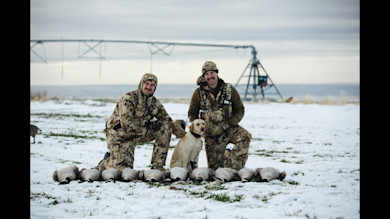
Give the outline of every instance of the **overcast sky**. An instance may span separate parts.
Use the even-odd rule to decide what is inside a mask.
[[[258,58],[275,84],[280,83],[360,83],[360,4],[358,0],[226,0],[222,1],[198,0],[189,1],[177,0],[144,0],[140,1],[120,0],[105,1],[101,0],[69,0],[65,1],[31,0],[31,39],[37,40],[48,39],[81,39],[130,40],[209,43],[216,44],[253,45],[256,49]],[[150,52],[157,48],[142,44],[125,44],[107,43],[95,46],[96,50],[105,58],[99,61],[97,54],[90,51],[80,58],[77,57],[88,50],[87,46],[81,43],[45,43],[32,47],[35,53],[31,52],[31,85],[125,84],[136,84],[144,73],[151,71],[157,75],[160,83],[195,83],[203,63],[207,60],[215,61],[220,71],[219,76],[228,82],[236,83],[244,71],[251,57],[250,49],[234,49],[178,46],[166,48],[165,52],[172,52],[169,56],[158,54],[151,56]],[[42,62],[36,53],[45,58],[47,63]]]

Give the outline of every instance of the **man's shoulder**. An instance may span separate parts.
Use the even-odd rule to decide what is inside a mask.
[[[232,91],[234,92],[238,92],[234,85],[230,83],[228,83],[230,86]]]
[[[160,104],[161,106],[161,103],[157,97],[153,95],[154,96],[152,96],[148,98],[152,98],[153,102],[156,104]]]
[[[233,93],[238,93],[238,92],[234,86],[233,84],[224,82],[223,86],[227,87],[225,88],[230,88],[227,90],[229,90]]]
[[[162,104],[156,96],[152,95],[153,96],[148,97],[146,103],[147,105],[152,106],[159,108],[164,108],[163,104]]]
[[[131,100],[135,99],[135,97],[139,95],[137,95],[138,91],[139,90],[135,90],[127,92],[120,98],[120,101],[127,100]]]
[[[202,90],[200,87],[198,87],[194,90],[193,95],[193,96],[197,94],[198,96],[201,89]]]
[[[236,91],[236,90],[235,86],[231,83],[224,82],[223,86],[229,87],[228,86],[231,88],[232,92],[233,90]]]

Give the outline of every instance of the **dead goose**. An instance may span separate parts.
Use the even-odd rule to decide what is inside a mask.
[[[53,180],[56,181],[61,182],[58,184],[70,184],[68,183],[72,180],[77,180],[79,177],[79,171],[77,166],[73,165],[68,167],[67,167],[59,169],[60,170],[55,170],[52,177],[53,177]]]
[[[214,179],[222,183],[227,182],[239,180],[239,178],[237,170],[230,168],[222,168],[220,167],[216,169]]]
[[[190,174],[190,179],[199,182],[204,181],[208,181],[212,180],[215,173],[215,172],[213,169],[205,167],[198,167],[200,168],[193,169]]]
[[[255,181],[260,182],[268,182],[274,179],[277,179],[281,181],[286,177],[286,173],[285,171],[281,172],[277,169],[272,167],[266,167],[264,168],[256,168],[254,172]]]
[[[121,173],[121,171],[117,169],[113,168],[108,168],[110,169],[103,170],[101,175],[103,180],[106,181],[110,182],[114,182],[114,184],[116,180],[120,179]]]
[[[186,168],[180,167],[174,167],[169,170],[170,174],[170,179],[173,181],[185,181],[188,177],[188,170]]]
[[[101,175],[98,169],[94,168],[88,169],[84,168],[80,170],[80,179],[83,183],[83,181],[87,181],[91,183],[91,182],[95,181],[99,181]]]
[[[123,169],[121,174],[122,180],[123,181],[128,182],[133,180],[137,180],[139,175],[139,171],[137,170],[132,169],[128,167]]]
[[[175,120],[175,123],[179,126],[184,130],[185,130],[186,126],[185,128],[186,124],[186,122],[184,120],[178,119],[180,120]]]
[[[245,168],[240,169],[238,172],[238,174],[242,182],[247,182],[251,181],[254,175],[254,171],[253,169],[244,167]]]
[[[139,177],[137,177],[141,180],[149,182],[159,182],[164,180],[167,178],[169,178],[169,170],[166,170],[163,172],[157,169],[148,169],[146,170],[141,170],[139,173]]]

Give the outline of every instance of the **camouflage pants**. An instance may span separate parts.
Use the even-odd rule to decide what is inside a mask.
[[[208,167],[215,170],[219,167],[229,167],[238,170],[244,167],[248,158],[248,154],[249,146],[252,136],[249,132],[240,126],[234,126],[224,131],[224,133],[218,136],[205,136],[205,145]],[[233,148],[230,152],[226,150],[226,146],[230,143],[234,144]]]
[[[103,171],[102,170],[110,168],[115,168],[121,170],[128,167],[133,169],[134,163],[134,156],[135,148],[138,143],[145,143],[150,141],[155,140],[151,161],[152,169],[162,169],[165,164],[170,143],[172,130],[172,126],[166,125],[157,124],[154,128],[148,128],[146,134],[142,136],[133,136],[126,134],[122,128],[116,130],[112,129],[105,130],[106,134],[107,146],[110,152],[108,159],[102,161],[99,165],[99,170]]]

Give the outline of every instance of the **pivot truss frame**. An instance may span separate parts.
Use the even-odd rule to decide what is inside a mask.
[[[30,51],[38,57],[43,62],[47,63],[47,59],[46,57],[44,43],[79,43],[79,53],[78,58],[85,58],[87,54],[94,53],[99,58],[100,62],[106,58],[102,51],[102,43],[122,43],[147,44],[151,57],[152,62],[152,55],[161,54],[168,56],[172,53],[175,46],[187,46],[212,47],[242,49],[251,49],[252,57],[249,62],[248,66],[247,66],[234,87],[240,87],[239,83],[242,77],[248,77],[248,80],[245,91],[244,98],[248,101],[247,94],[253,94],[254,101],[256,99],[256,95],[261,93],[264,100],[264,91],[268,88],[274,87],[282,100],[283,102],[284,100],[282,96],[276,87],[256,56],[257,54],[256,48],[252,45],[240,45],[218,44],[196,43],[173,42],[159,41],[124,40],[109,40],[87,39],[46,39],[42,40],[30,40],[30,43],[34,43],[30,47]],[[259,86],[257,77],[260,76],[258,65],[263,70],[267,77],[272,82],[265,85]],[[43,56],[33,49],[38,45],[42,46]],[[252,87],[254,92],[248,92],[251,77],[253,80]],[[81,43],[88,48],[83,52],[80,52],[80,45]],[[249,77],[245,75],[246,70],[250,67]],[[262,89],[257,89],[258,86]],[[100,49],[97,49],[98,45]]]

